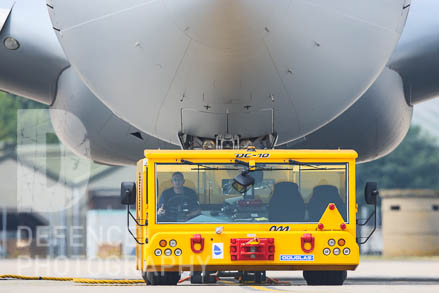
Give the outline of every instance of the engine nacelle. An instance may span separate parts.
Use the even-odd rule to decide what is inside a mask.
[[[117,117],[104,105],[95,97],[79,78],[75,71],[70,68],[62,73],[58,82],[58,91],[54,102],[50,109],[50,115],[53,126],[59,139],[79,155],[87,157],[97,162],[113,165],[120,165],[133,164],[143,156],[144,149],[149,148],[168,148],[166,149],[178,148],[178,146],[165,143],[140,131]],[[83,147],[85,143],[88,147]]]
[[[405,136],[410,126],[413,108],[407,104],[404,92],[402,80],[398,73],[386,68],[374,84],[357,102],[341,115],[333,121],[320,129],[307,136],[290,143],[278,146],[280,148],[307,148],[316,149],[320,148],[337,149],[353,149],[357,151],[359,155],[358,161],[362,162],[377,159],[389,153],[398,146]]]
[[[9,0],[0,0],[0,89],[10,93],[28,98],[45,104],[50,105],[55,97],[57,88],[57,80],[60,73],[70,65],[66,59],[54,32],[49,29],[51,25],[44,1]],[[3,19],[4,11],[9,12],[8,17]]]

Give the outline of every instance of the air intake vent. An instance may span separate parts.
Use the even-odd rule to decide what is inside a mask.
[[[143,138],[140,132],[136,131],[138,132],[129,133],[132,135],[142,140],[143,140]]]

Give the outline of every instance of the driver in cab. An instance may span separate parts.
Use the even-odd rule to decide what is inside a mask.
[[[175,172],[172,176],[172,181],[173,187],[164,190],[160,198],[157,206],[158,208],[157,213],[159,221],[168,222],[177,222],[186,221],[200,214],[201,212],[198,197],[194,190],[184,186],[185,180],[183,174],[180,172]]]

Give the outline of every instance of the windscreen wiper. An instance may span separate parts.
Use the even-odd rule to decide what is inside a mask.
[[[254,168],[250,169],[249,164],[248,162],[243,161],[235,159],[235,163],[241,165],[245,166],[249,169],[245,170],[248,172],[261,171],[275,171],[290,170],[294,170],[292,169],[278,168],[274,168],[270,167],[270,168],[265,167],[261,167],[256,165]]]
[[[289,163],[293,165],[307,166],[313,168],[315,170],[345,170],[345,168],[335,168],[319,167],[311,164],[298,161],[290,159],[289,158]]]
[[[192,170],[236,170],[240,171],[239,170],[238,168],[228,168],[212,167],[199,163],[197,163],[190,161],[182,159],[180,160],[182,164],[185,164],[198,166],[198,168]]]
[[[321,169],[321,168],[314,165],[298,161],[291,159],[289,159],[289,163],[295,165],[306,166],[311,167],[315,169]]]
[[[287,168],[276,168],[268,167],[270,168],[266,167],[258,167],[256,166],[254,170],[251,171],[283,171],[287,170],[292,171],[295,169]]]
[[[235,164],[237,164],[245,166],[249,168],[249,163],[247,162],[236,159],[235,160]]]

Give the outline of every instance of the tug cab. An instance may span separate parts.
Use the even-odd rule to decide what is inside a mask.
[[[129,225],[130,218],[136,223],[136,232],[131,232],[137,243],[137,269],[141,271],[146,283],[154,285],[176,285],[183,271],[191,271],[191,283],[204,283],[215,282],[218,276],[232,272],[242,280],[264,281],[266,270],[303,270],[306,282],[311,285],[327,284],[342,285],[348,270],[355,270],[359,262],[359,248],[356,236],[356,215],[355,160],[358,154],[350,150],[259,150],[249,148],[241,150],[145,150],[145,158],[137,162],[137,182],[123,182],[121,188],[121,202],[127,205]],[[376,184],[368,187],[369,203],[377,196]],[[135,205],[135,214],[131,213],[130,205]]]

